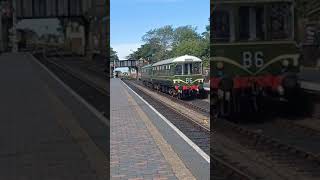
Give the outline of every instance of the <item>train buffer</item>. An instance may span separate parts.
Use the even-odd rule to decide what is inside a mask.
[[[109,138],[107,131],[109,125],[103,119],[60,81],[34,58],[31,54],[23,53],[10,54],[2,54],[0,57],[0,78],[2,83],[0,97],[1,101],[0,114],[0,140],[1,144],[0,153],[0,179],[76,179],[81,180],[94,179],[109,179],[109,171],[105,165],[107,159],[108,153],[106,146]],[[97,127],[99,123],[101,127]],[[95,131],[91,131],[94,127]]]
[[[110,167],[111,179],[132,179],[130,178],[144,179],[210,179],[209,167],[209,162],[204,159],[196,150],[191,147],[186,140],[181,137],[176,130],[165,121],[164,117],[139,95],[135,92],[126,84],[118,78],[110,79],[111,94],[110,109],[111,113],[110,126],[110,138],[111,154]]]

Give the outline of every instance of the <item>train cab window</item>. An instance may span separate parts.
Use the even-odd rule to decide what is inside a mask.
[[[253,6],[242,6],[244,7],[239,7],[239,24],[238,22],[239,30],[239,40],[242,41],[249,41],[264,40],[265,38],[264,7],[262,6],[257,6],[259,7]]]
[[[182,75],[182,65],[181,64],[177,64],[175,68],[175,75]]]
[[[256,8],[256,39],[259,40],[265,40],[266,36],[266,29],[265,22],[265,18],[264,16],[265,12],[263,7],[260,7]]]
[[[269,24],[270,30],[269,28],[270,37],[272,40],[283,39],[281,40],[287,39],[291,39],[292,33],[291,29],[292,29],[293,24],[292,19],[293,19],[292,15],[292,11],[289,3],[275,3],[269,6],[270,15],[269,22]]]
[[[214,20],[212,20],[213,26],[213,32],[212,34],[214,41],[219,42],[224,42],[229,41],[230,37],[230,19],[229,12],[225,11],[217,11],[215,12],[214,13]]]
[[[189,73],[189,64],[184,64],[183,75],[188,75]]]
[[[193,63],[192,68],[192,73],[195,74],[201,74],[201,68],[202,70],[201,65],[201,63],[199,62],[195,62],[197,63]]]
[[[250,20],[249,7],[240,7],[239,10],[239,39],[241,40],[245,40],[249,39],[250,35],[250,28],[249,30],[250,24]]]

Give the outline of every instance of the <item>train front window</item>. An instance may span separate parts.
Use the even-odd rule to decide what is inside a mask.
[[[273,40],[286,40],[291,39],[292,35],[292,30],[293,22],[292,11],[290,3],[274,3],[266,5],[239,7],[239,24],[238,22],[239,30],[239,40],[242,41]]]
[[[178,64],[177,64],[175,68],[175,75],[182,75],[182,65]]]
[[[249,8],[247,7],[240,7],[239,10],[239,38],[240,40],[249,39],[250,35],[250,31],[249,27],[250,29],[249,12]]]
[[[230,37],[230,22],[229,17],[230,19],[229,12],[225,11],[215,11],[214,14],[212,22],[213,23],[212,27],[213,33],[212,32],[213,40],[216,42],[224,42],[229,41]]]
[[[184,64],[183,74],[186,75],[190,74],[189,73],[189,64]]]
[[[239,7],[239,24],[238,22],[239,30],[239,40],[242,41],[249,41],[264,40],[265,38],[264,8],[265,7],[246,6],[242,6],[244,7]]]
[[[282,40],[287,39],[291,39],[292,35],[292,30],[293,22],[292,20],[293,18],[291,6],[289,3],[276,3],[269,6],[268,9],[270,11],[269,26],[270,27],[269,31],[269,35],[272,40],[277,40],[281,39]]]
[[[201,69],[202,69],[201,67],[201,63],[199,62],[195,62],[197,63],[193,63],[192,66],[192,73],[195,74],[201,74]]]

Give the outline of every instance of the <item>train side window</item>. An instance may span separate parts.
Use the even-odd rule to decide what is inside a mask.
[[[182,65],[178,64],[177,66],[176,64],[175,71],[175,75],[182,75]]]

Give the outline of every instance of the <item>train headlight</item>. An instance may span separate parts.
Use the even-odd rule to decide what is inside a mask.
[[[284,67],[288,67],[289,65],[289,61],[288,60],[284,60],[283,59],[282,64]]]
[[[278,86],[278,88],[277,89],[279,94],[282,95],[284,94],[284,88],[282,86]]]
[[[217,62],[216,67],[217,65],[217,69],[223,69],[224,65],[222,62]]]

